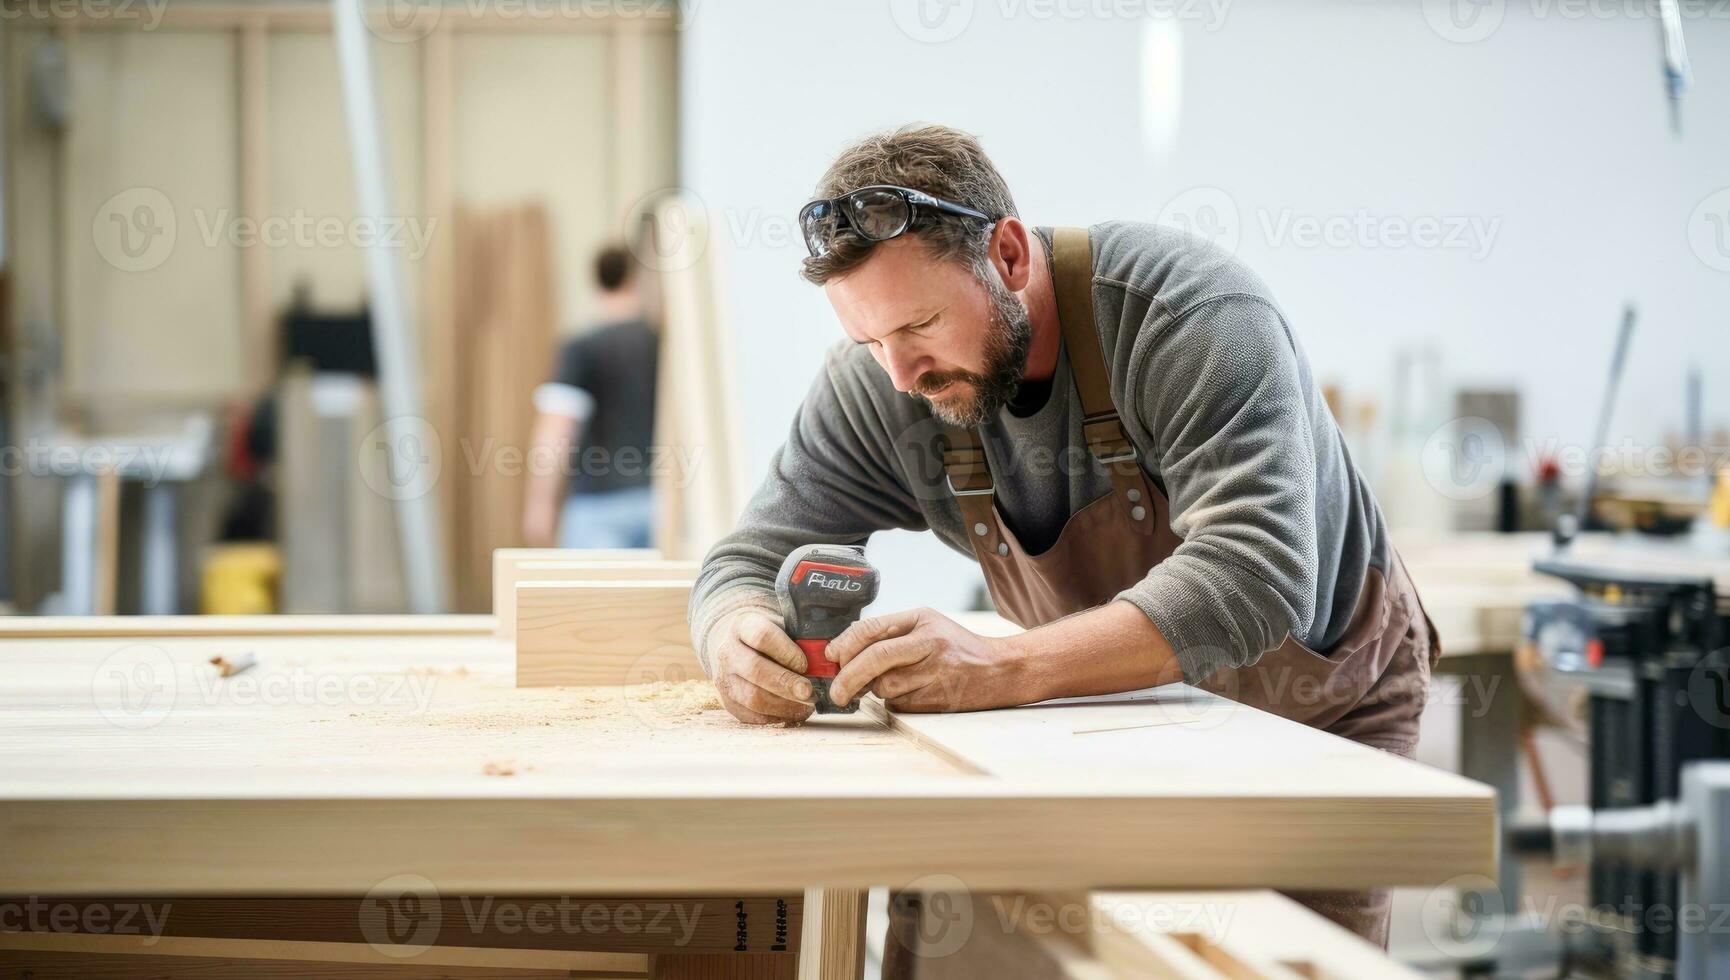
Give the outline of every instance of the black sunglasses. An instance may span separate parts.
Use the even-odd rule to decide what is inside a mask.
[[[811,257],[820,257],[828,251],[830,241],[844,226],[871,242],[887,241],[906,233],[914,222],[918,208],[977,222],[983,229],[993,226],[997,220],[979,211],[933,197],[921,191],[892,185],[874,185],[855,190],[835,198],[810,202],[799,211],[799,223]]]

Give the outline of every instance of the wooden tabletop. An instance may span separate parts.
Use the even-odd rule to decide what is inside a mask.
[[[403,633],[284,635],[254,629],[225,634],[101,635],[8,639],[0,656],[0,893],[360,895],[394,875],[420,875],[446,893],[684,893],[907,884],[930,874],[956,875],[972,889],[1123,887],[1356,887],[1431,884],[1494,867],[1493,793],[1483,785],[1378,752],[1182,686],[1084,704],[1044,705],[989,713],[890,717],[881,708],[786,729],[735,724],[702,681],[621,688],[515,689],[509,647],[487,636],[426,621]],[[211,658],[256,665],[224,679]]]
[[[1402,534],[1396,530],[1392,539],[1441,638],[1444,659],[1481,654],[1509,654],[1523,641],[1523,613],[1533,601],[1568,597],[1574,591],[1565,581],[1533,571],[1534,561],[1556,555],[1552,539],[1548,533],[1497,534],[1493,533]],[[1587,534],[1576,540],[1567,553],[1573,558],[1654,570],[1689,571],[1716,578],[1720,591],[1730,593],[1730,556],[1707,556],[1690,551],[1685,542],[1667,542],[1637,535]]]

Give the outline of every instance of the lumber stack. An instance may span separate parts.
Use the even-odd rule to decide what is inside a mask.
[[[604,686],[683,681],[703,676],[690,641],[686,611],[699,564],[695,562],[662,560],[652,552],[580,551],[546,549],[501,549],[494,554],[494,594],[496,634],[515,644],[517,687]]]

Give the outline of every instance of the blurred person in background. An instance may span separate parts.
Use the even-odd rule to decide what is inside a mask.
[[[577,548],[646,548],[651,545],[652,497],[648,458],[654,430],[658,339],[645,314],[633,257],[623,246],[611,245],[598,252],[594,264],[599,306],[594,326],[562,344],[551,379],[534,390],[535,411],[530,460],[563,460],[564,465],[531,467],[524,513],[524,536],[529,546]]]

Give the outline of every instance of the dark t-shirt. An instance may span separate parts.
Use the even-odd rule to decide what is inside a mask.
[[[593,411],[580,431],[570,463],[572,493],[597,493],[649,485],[650,481],[651,447],[654,430],[658,337],[641,318],[605,324],[566,342],[560,350],[553,382],[581,389],[593,398]]]

